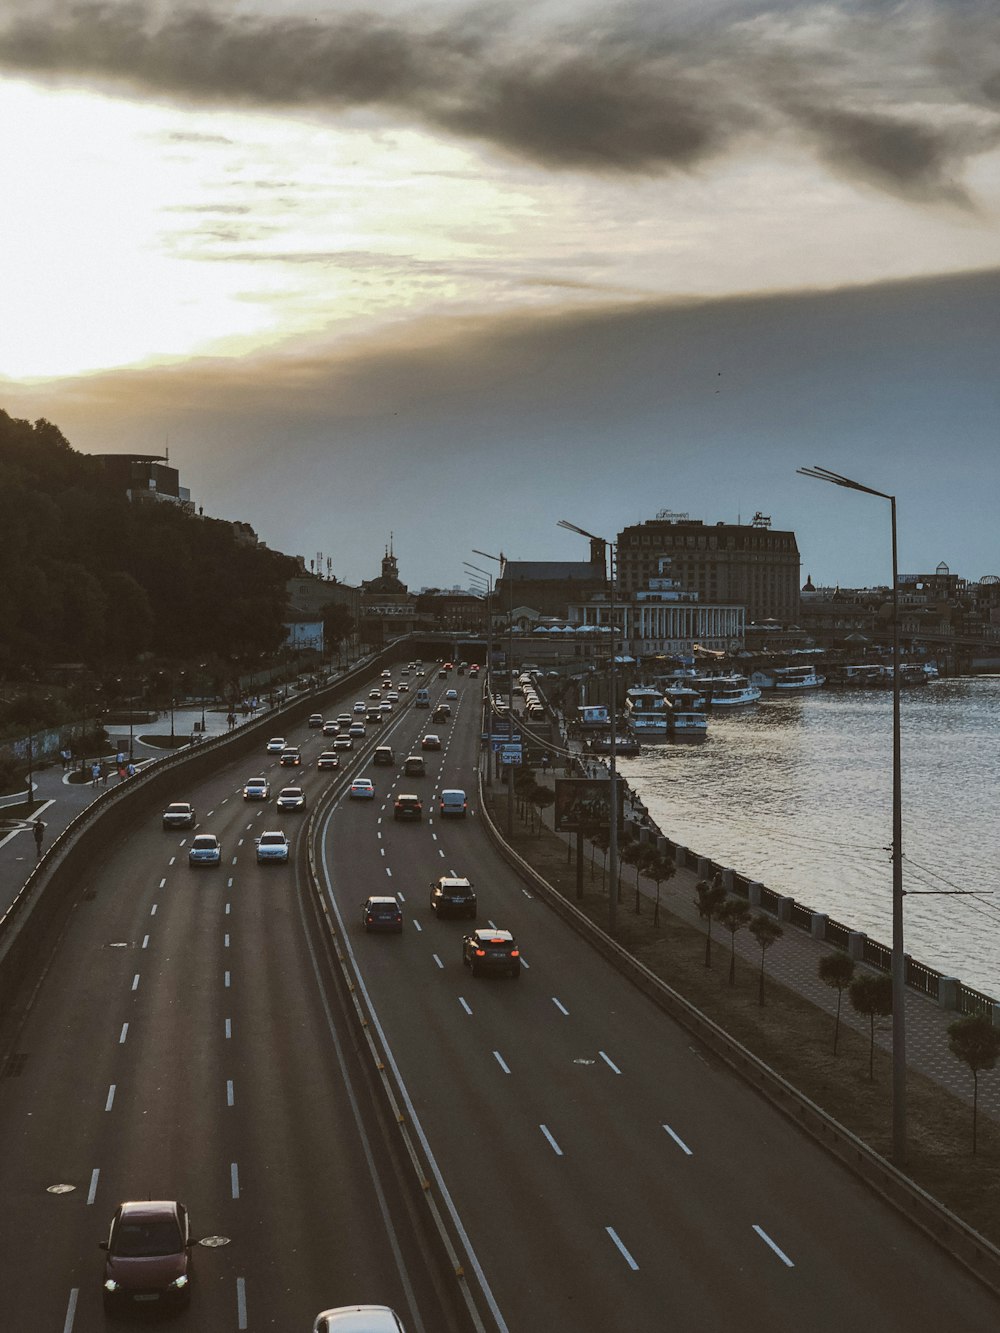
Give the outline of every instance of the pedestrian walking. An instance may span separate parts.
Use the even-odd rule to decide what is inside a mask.
[[[62,764],[62,768],[63,772],[66,772],[70,766],[72,761],[72,754],[69,748],[63,748],[60,753]]]
[[[547,774],[550,763],[550,759],[548,753],[543,753],[541,760],[541,764],[543,775]]]
[[[41,820],[34,820],[33,834],[36,848],[36,860],[40,860],[42,853],[41,851],[43,838],[46,826]]]
[[[129,762],[126,770],[128,778],[133,778],[136,774],[137,770],[133,762]]]
[[[106,787],[108,782],[109,774],[109,769],[107,764],[102,760],[99,767],[99,774],[102,785]]]
[[[91,766],[91,779],[94,784],[98,782],[101,776],[101,765],[95,760]]]
[[[126,768],[124,763],[119,763],[117,766],[117,770],[119,783],[124,782],[126,775]]]

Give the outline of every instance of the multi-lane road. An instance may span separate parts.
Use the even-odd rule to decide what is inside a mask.
[[[428,1165],[487,1330],[841,1330],[847,1320],[886,1330],[947,1325],[974,1331],[998,1327],[996,1299],[695,1044],[531,894],[484,837],[476,793],[481,687],[465,678],[431,679],[432,698],[452,684],[460,692],[450,724],[434,724],[404,696],[397,711],[330,775],[314,768],[326,738],[301,727],[303,769],[295,771],[318,814],[316,856],[330,917]],[[219,834],[225,852],[219,870],[189,870],[185,834],[164,832],[153,808],[95,866],[16,1044],[22,1060],[0,1086],[2,1333],[71,1333],[103,1327],[98,1242],[119,1199],[176,1196],[189,1204],[195,1233],[229,1242],[197,1248],[197,1290],[176,1328],[308,1330],[319,1308],[352,1300],[388,1302],[412,1333],[467,1327],[369,1079],[370,1065],[332,979],[330,949],[308,900],[301,854],[289,867],[255,865],[253,836],[280,825],[301,843],[303,816],[276,817],[272,799],[286,776],[263,750],[257,760],[221,764],[211,780],[174,794],[196,804],[200,830]],[[511,928],[522,946],[521,980],[474,978],[461,962],[460,939],[471,923],[437,920],[427,907],[430,883],[441,874],[468,875],[479,893],[479,924]],[[360,903],[369,892],[396,894],[405,912],[402,936],[364,934]],[[445,748],[428,752],[425,778],[401,778],[402,763],[428,729],[440,733]],[[443,785],[468,790],[469,817],[442,821],[435,800]],[[423,796],[424,821],[394,823],[391,800],[402,789]],[[271,777],[271,804],[244,804],[241,785],[255,770]],[[354,772],[375,779],[375,801],[349,801],[345,786]],[[371,749],[392,743],[397,766],[372,768]]]

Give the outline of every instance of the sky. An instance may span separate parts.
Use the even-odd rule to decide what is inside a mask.
[[[0,407],[17,417],[51,419],[80,451],[168,454],[204,513],[251,523],[264,541],[354,582],[376,575],[389,537],[410,587],[463,585],[474,548],[525,560],[586,558],[586,543],[555,526],[563,518],[604,537],[666,509],[710,522],[749,522],[758,511],[797,535],[804,579],[850,587],[889,581],[888,506],[797,475],[800,466],[826,466],[898,497],[901,571],[930,572],[942,561],[969,580],[1000,572],[996,517],[1000,471],[1000,10],[992,0],[833,0],[473,3],[313,0],[74,3],[0,0]]]

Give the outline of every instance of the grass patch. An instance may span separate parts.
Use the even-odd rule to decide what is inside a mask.
[[[768,979],[763,1009],[758,1003],[758,968],[736,955],[736,985],[728,985],[729,934],[713,926],[712,968],[704,967],[705,932],[669,912],[671,897],[683,892],[668,882],[662,890],[659,927],[652,925],[652,904],[644,900],[644,915],[634,915],[633,874],[626,870],[617,917],[616,940],[646,967],[849,1130],[882,1155],[891,1156],[891,1057],[876,1046],[873,1081],[868,1080],[869,1041],[842,1022],[837,1057],[832,1054],[834,1018],[797,993]],[[995,1202],[1000,1190],[1000,1127],[994,1119],[980,1112],[978,1155],[972,1156],[972,1109],[937,1083],[910,1068],[907,1075],[908,1168],[909,1177],[996,1245],[1000,1243],[1000,1223]],[[576,865],[568,865],[566,845],[547,828],[536,834],[516,816],[510,844],[543,878],[601,928],[607,930],[608,904],[599,864],[594,877],[585,863],[582,900],[576,897]],[[506,796],[485,792],[486,803],[501,830],[506,830]]]

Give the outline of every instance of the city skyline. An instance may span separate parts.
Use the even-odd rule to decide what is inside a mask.
[[[305,0],[98,7],[0,1],[0,114],[19,129],[0,144],[7,196],[0,218],[6,317],[0,328],[0,406],[15,416],[52,419],[83,452],[165,452],[206,513],[249,522],[270,546],[309,558],[321,549],[346,582],[373,577],[389,530],[410,586],[452,586],[474,545],[526,559],[584,559],[577,539],[555,530],[560,517],[607,536],[667,508],[715,523],[763,512],[799,537],[803,580],[856,587],[889,582],[888,523],[871,499],[827,493],[795,475],[798,467],[822,464],[899,496],[900,569],[927,572],[943,560],[969,580],[1000,572],[994,537],[1000,348],[1000,98],[997,91],[1000,15],[972,0],[910,2],[630,4],[609,11],[575,0],[547,0],[531,8],[392,0],[371,11]]]

